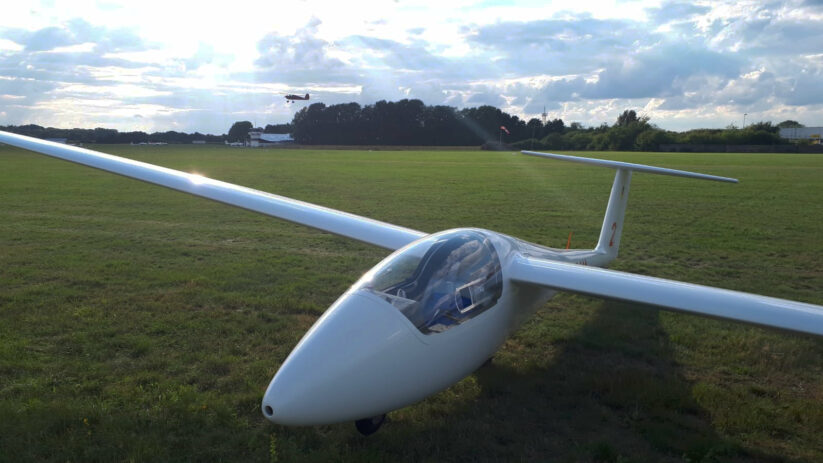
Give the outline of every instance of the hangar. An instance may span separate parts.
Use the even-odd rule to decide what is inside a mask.
[[[263,128],[256,128],[249,131],[248,134],[247,146],[254,147],[263,147],[289,143],[293,143],[294,141],[290,134],[281,134],[263,133]]]
[[[823,127],[793,127],[789,128],[780,128],[779,137],[792,141],[809,140],[814,144],[821,144],[821,136],[823,133]]]

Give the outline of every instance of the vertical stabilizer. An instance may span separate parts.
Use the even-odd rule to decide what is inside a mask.
[[[632,171],[639,172],[733,183],[738,183],[737,179],[712,175],[640,164],[575,156],[528,151],[522,151],[523,154],[540,157],[611,168],[617,171],[611,192],[600,236],[596,247],[591,255],[582,256],[577,252],[575,262],[601,267],[606,265],[617,256],[624,223],[630,183]]]
[[[624,168],[617,168],[615,177],[611,191],[599,239],[595,251],[603,256],[604,260],[599,263],[604,266],[617,257],[621,237],[625,218],[626,207],[628,202],[629,191],[631,180],[631,170]]]

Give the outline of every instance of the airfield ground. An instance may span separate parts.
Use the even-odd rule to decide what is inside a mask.
[[[304,428],[279,427],[265,421],[258,406],[270,378],[308,327],[358,277],[387,254],[379,249],[215,203],[7,147],[0,147],[0,461],[222,460],[249,461],[823,461],[823,340],[570,295],[558,296],[505,344],[490,366],[426,401],[390,414],[391,422],[373,437],[361,438],[350,424]],[[573,247],[591,247],[596,240],[613,175],[609,170],[498,152],[403,151],[399,152],[256,150],[179,146],[98,146],[99,150],[180,169],[430,232],[467,225],[487,228],[562,248],[571,230]],[[738,185],[638,174],[634,177],[618,269],[823,304],[823,155],[596,153],[603,157],[740,178]]]

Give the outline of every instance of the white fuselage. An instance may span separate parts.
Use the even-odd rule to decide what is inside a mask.
[[[474,371],[495,353],[513,331],[535,311],[554,295],[555,291],[538,286],[513,285],[504,277],[502,292],[495,305],[476,316],[445,331],[424,333],[407,317],[384,299],[361,288],[373,275],[374,269],[338,299],[302,338],[271,381],[262,402],[263,414],[274,423],[293,425],[316,425],[355,420],[378,415],[412,404],[457,382]],[[598,263],[600,254],[595,251],[555,250],[528,243],[487,230],[472,230],[487,236],[494,244],[504,276],[514,258],[525,255],[577,263]],[[414,243],[386,258],[376,269],[402,255]],[[428,239],[456,231],[446,231],[423,239]]]

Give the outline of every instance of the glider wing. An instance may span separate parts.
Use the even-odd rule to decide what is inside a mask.
[[[159,166],[81,148],[0,131],[0,142],[31,151],[143,181],[297,223],[385,248],[395,250],[428,234],[422,232],[352,214],[212,179]]]
[[[574,292],[604,298],[644,304],[661,308],[719,318],[728,319],[798,332],[823,335],[823,306],[803,303],[676,281],[555,261],[520,256],[512,261],[508,276],[514,283],[536,285],[557,290]]]

